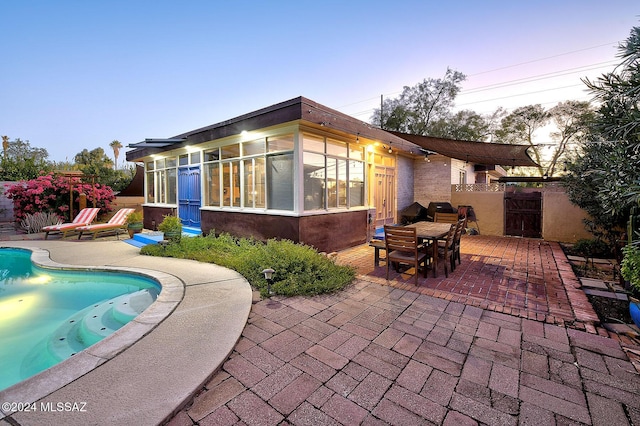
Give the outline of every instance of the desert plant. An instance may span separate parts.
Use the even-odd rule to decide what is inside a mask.
[[[20,228],[30,234],[33,233],[37,233],[41,231],[43,227],[53,225],[60,224],[61,220],[57,214],[53,213],[37,212],[33,214],[26,214],[24,218],[20,222]]]
[[[128,215],[126,219],[126,223],[129,224],[137,224],[142,222],[143,220],[143,216],[142,212],[138,211],[134,211]]]

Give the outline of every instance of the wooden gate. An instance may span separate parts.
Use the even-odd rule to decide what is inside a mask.
[[[504,196],[505,210],[505,235],[538,238],[542,237],[541,227],[542,221],[542,192],[520,193],[506,192]]]

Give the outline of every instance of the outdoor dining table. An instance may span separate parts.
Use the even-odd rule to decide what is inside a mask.
[[[422,221],[411,224],[405,226],[415,228],[417,237],[424,240],[432,241],[432,245],[433,273],[434,277],[437,277],[438,248],[437,241],[444,238],[450,230],[451,224],[449,223],[441,223],[435,222]]]

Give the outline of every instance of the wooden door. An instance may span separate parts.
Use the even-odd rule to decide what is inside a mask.
[[[184,226],[199,228],[201,223],[200,217],[201,197],[200,166],[187,166],[178,168],[178,214]]]
[[[542,219],[542,192],[534,192],[532,193],[505,193],[504,199],[505,205],[505,235],[538,238],[542,237],[541,229]]]
[[[386,224],[391,224],[395,223],[395,169],[390,167],[375,166],[375,181],[374,204],[376,211],[376,227],[382,226]]]

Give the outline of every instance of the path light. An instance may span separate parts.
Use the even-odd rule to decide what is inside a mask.
[[[267,292],[270,297],[271,294],[271,286],[273,282],[272,277],[272,276],[275,271],[271,268],[267,268],[262,271],[264,275],[268,285]]]

